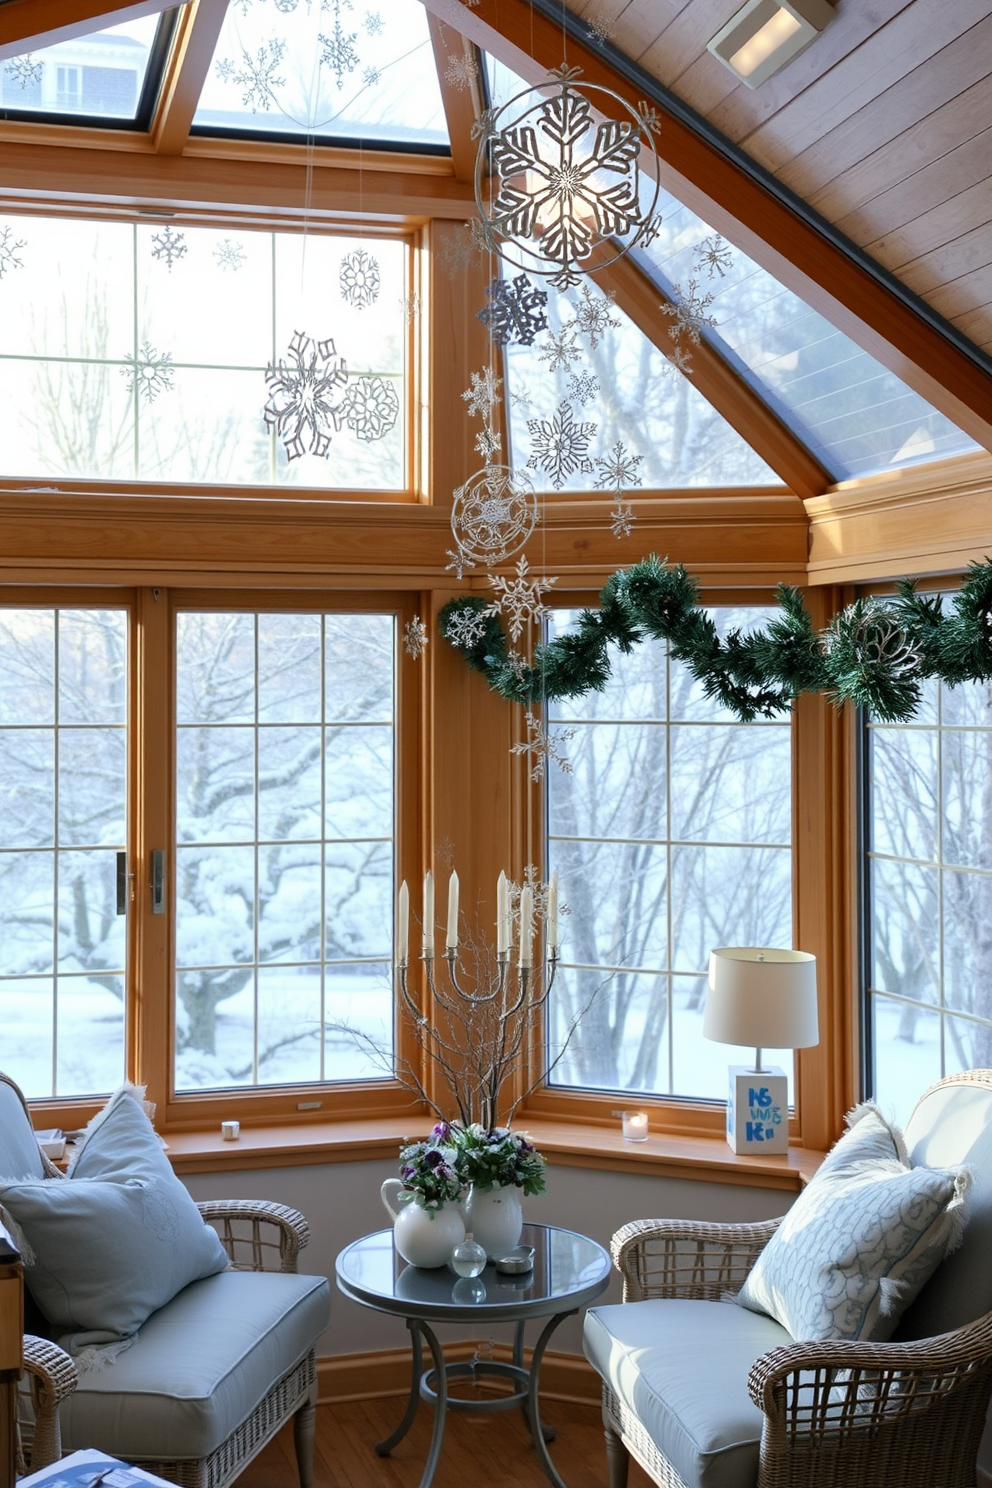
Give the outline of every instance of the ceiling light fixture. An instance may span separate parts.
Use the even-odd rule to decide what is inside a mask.
[[[755,88],[780,69],[823,31],[833,16],[833,7],[829,0],[748,0],[708,44],[708,49],[748,87]]]

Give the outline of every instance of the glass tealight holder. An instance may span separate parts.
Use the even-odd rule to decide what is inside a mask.
[[[450,1265],[457,1275],[464,1278],[474,1278],[482,1272],[486,1264],[487,1257],[485,1249],[474,1240],[471,1232],[467,1232],[463,1241],[454,1247],[450,1260]]]
[[[647,1112],[641,1111],[621,1111],[623,1139],[630,1142],[638,1142],[647,1140],[649,1135]]]

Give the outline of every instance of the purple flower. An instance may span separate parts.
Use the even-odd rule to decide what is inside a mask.
[[[439,1121],[432,1129],[429,1140],[439,1145],[448,1142],[450,1138],[450,1124],[445,1121]]]
[[[444,1160],[440,1151],[433,1149],[426,1152],[423,1158],[424,1166],[431,1168],[436,1169],[444,1164]]]

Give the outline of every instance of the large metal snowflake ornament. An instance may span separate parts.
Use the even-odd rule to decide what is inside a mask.
[[[314,340],[304,333],[296,332],[289,343],[288,358],[268,367],[266,374],[269,397],[263,410],[266,426],[281,438],[290,462],[308,451],[319,457],[327,457],[333,433],[339,430],[346,415],[343,390],[348,382],[346,361],[335,353],[334,339]]]
[[[153,234],[151,253],[154,260],[164,262],[170,273],[174,264],[186,256],[188,249],[183,232],[175,230],[171,225],[167,225],[161,233]]]
[[[489,464],[455,491],[451,525],[457,548],[448,567],[456,570],[460,577],[463,570],[481,563],[490,566],[502,562],[520,551],[531,535],[539,519],[538,503],[532,483],[525,471],[498,464]]]
[[[546,308],[548,297],[546,292],[533,285],[526,275],[521,274],[510,280],[498,278],[490,282],[485,291],[489,304],[477,313],[476,318],[488,327],[493,343],[501,347],[509,344],[532,345],[538,332],[548,328]]]
[[[528,429],[532,437],[531,455],[527,462],[528,468],[540,468],[548,475],[555,489],[559,491],[572,474],[592,472],[593,464],[588,454],[589,440],[598,432],[596,423],[576,423],[572,408],[567,401],[562,401],[551,419],[528,419]]]
[[[342,259],[339,275],[339,285],[342,299],[351,306],[361,309],[372,305],[378,297],[381,283],[379,264],[375,257],[364,249],[356,249]]]
[[[475,177],[476,201],[497,253],[518,268],[547,277],[560,290],[580,284],[582,269],[599,249],[610,255],[596,265],[602,268],[633,247],[648,242],[657,230],[655,213],[659,192],[658,162],[652,132],[641,116],[613,91],[596,84],[576,82],[577,70],[565,67],[554,72],[540,91],[524,89],[495,111],[480,138]],[[641,200],[642,175],[655,184],[645,208]]]
[[[10,225],[6,224],[0,228],[0,280],[8,270],[23,267],[23,261],[18,255],[19,251],[26,246],[26,240],[16,240]]]
[[[528,710],[525,716],[528,733],[528,740],[512,746],[510,753],[531,757],[531,778],[536,784],[543,780],[548,762],[554,762],[562,772],[568,774],[572,773],[571,763],[561,751],[561,746],[569,741],[577,733],[575,728],[547,731],[532,711]]]
[[[128,394],[136,393],[150,404],[160,393],[172,391],[174,370],[170,353],[158,353],[149,342],[144,341],[137,355],[125,357],[126,365],[121,368],[121,375],[127,379],[126,388]]]
[[[505,618],[512,641],[516,643],[528,623],[538,626],[549,612],[543,601],[543,596],[557,581],[557,577],[529,578],[529,566],[526,557],[521,556],[517,562],[515,579],[506,579],[498,575],[490,575],[490,582],[497,596],[483,613],[501,615]]]

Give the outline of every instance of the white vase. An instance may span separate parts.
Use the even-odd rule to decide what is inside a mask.
[[[473,1187],[463,1205],[465,1227],[485,1250],[490,1259],[503,1254],[517,1246],[522,1232],[523,1216],[521,1190],[514,1185],[483,1190]]]
[[[446,1264],[455,1246],[465,1239],[465,1228],[459,1208],[450,1203],[435,1211],[424,1210],[412,1197],[403,1201],[400,1196],[405,1192],[399,1179],[391,1178],[382,1183],[381,1194],[384,1205],[394,1221],[394,1241],[397,1252],[407,1263],[424,1268],[436,1268]]]

